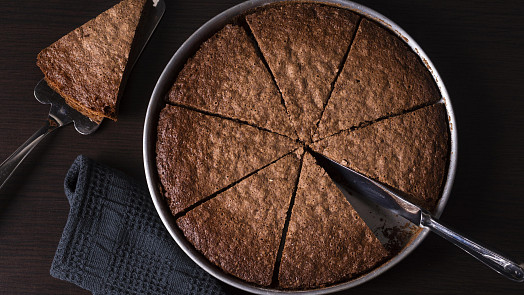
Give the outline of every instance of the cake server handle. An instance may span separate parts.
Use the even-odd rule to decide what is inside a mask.
[[[33,148],[45,138],[45,136],[65,124],[60,124],[54,119],[50,116],[45,122],[43,126],[36,132],[25,142],[12,154],[0,165],[0,189],[2,188],[13,173],[20,164],[33,149]]]
[[[524,282],[524,271],[523,267],[500,254],[493,251],[467,238],[445,226],[435,219],[426,213],[422,213],[421,224],[426,227],[427,227],[440,236],[449,241],[477,259],[497,272],[509,279],[518,282]]]

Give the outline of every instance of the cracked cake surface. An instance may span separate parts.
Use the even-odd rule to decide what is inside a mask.
[[[179,74],[169,94],[168,99],[170,103],[185,105],[235,119],[239,119],[266,129],[294,138],[296,135],[285,109],[281,102],[281,96],[270,74],[257,53],[255,47],[242,27],[233,25],[227,25],[203,44],[193,57],[188,60]]]
[[[282,5],[269,8],[248,15],[246,19],[280,89],[288,111],[300,139],[305,142],[310,142],[331,89],[331,85],[339,69],[353,36],[359,16],[348,10],[308,3]]]
[[[353,131],[345,131],[327,138],[316,143],[312,146],[314,150],[336,161],[365,175],[406,193],[412,202],[430,211],[435,207],[440,195],[446,174],[447,159],[449,155],[449,134],[446,110],[443,104],[439,103],[398,116],[380,121],[369,126]]]
[[[420,59],[402,40],[374,22],[363,18],[358,29],[352,46],[322,117],[315,139],[321,139],[338,132],[358,125],[363,122],[372,121],[385,116],[399,113],[420,106],[437,102],[441,98],[440,93],[430,73]]]
[[[383,27],[351,11],[322,4],[289,2],[285,4],[272,4],[250,11],[209,38],[185,64],[168,95],[157,126],[157,165],[161,188],[179,227],[189,242],[208,260],[226,273],[257,286],[283,290],[311,290],[346,282],[367,274],[385,262],[393,254],[388,252],[326,173],[306,150],[311,149],[407,194],[409,200],[429,210],[435,209],[444,184],[450,149],[450,134],[445,106],[440,101],[440,94],[431,74],[418,57],[402,40]]]
[[[306,154],[303,163],[282,257],[279,274],[279,286],[284,288],[303,289],[327,285],[351,278],[373,268],[387,256],[387,252],[379,241],[342,194],[324,170],[317,165],[313,156]]]
[[[103,118],[108,118],[116,121],[117,117],[118,97],[124,71],[127,65],[129,55],[136,31],[146,0],[124,0],[66,35],[39,53],[37,59],[37,64],[44,74],[47,84],[64,98],[66,103],[95,122],[100,123]]]
[[[301,148],[297,153],[291,153],[247,178],[186,214],[177,221],[177,225],[181,228],[188,240],[212,262],[227,272],[247,281],[260,285],[267,286],[271,284],[277,253],[288,208],[292,195],[295,183],[289,180],[298,178],[300,159],[303,152]]]
[[[185,109],[177,106],[166,106],[161,112],[158,127],[156,152],[157,156],[157,168],[165,196],[169,201],[173,215],[178,213],[200,200],[237,181],[243,177],[257,170],[299,147],[295,142],[288,138],[277,134],[261,130],[251,126]]]

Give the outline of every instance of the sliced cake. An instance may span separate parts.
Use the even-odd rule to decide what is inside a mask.
[[[296,139],[296,134],[281,101],[281,96],[268,70],[257,54],[255,47],[242,27],[227,24],[223,29],[202,44],[195,56],[189,59],[179,74],[168,96],[169,102],[192,107],[212,113],[243,121]]]
[[[296,143],[287,137],[261,130],[251,126],[185,109],[177,106],[166,106],[161,112],[158,125],[157,142],[157,168],[164,192],[173,214],[177,214],[194,203],[220,190],[263,167],[299,147]]]
[[[391,186],[407,194],[411,201],[429,210],[433,210],[439,198],[445,180],[447,160],[449,156],[449,134],[445,106],[440,103],[395,117],[383,120],[366,127],[353,131],[344,131],[313,144],[314,150],[369,177]]]
[[[382,266],[394,253],[388,252],[311,154],[302,150],[306,147],[405,193],[409,200],[433,212],[444,186],[450,150],[450,133],[445,105],[440,102],[440,92],[429,70],[404,41],[380,25],[349,10],[316,2],[291,1],[261,6],[241,16],[209,38],[179,72],[159,117],[156,150],[160,190],[166,198],[178,226],[194,248],[224,273],[265,290],[308,292],[357,279]]]
[[[300,289],[309,289],[323,286],[346,280],[367,272],[386,258],[387,252],[379,241],[338,189],[324,170],[316,164],[315,159],[309,154],[305,154],[304,159],[286,238],[279,273],[279,286],[283,288]]]
[[[60,39],[40,52],[37,59],[37,64],[45,75],[45,80],[50,87],[62,96],[69,105],[99,124],[104,117],[116,120],[119,93],[124,71],[127,65],[130,50],[141,15],[146,0],[124,0]]]
[[[364,18],[360,24],[342,71],[338,78],[319,125],[318,134],[315,139],[321,139],[325,137],[358,125],[363,122],[372,121],[385,116],[398,113],[420,106],[436,102],[441,98],[440,93],[430,73],[419,58],[403,41],[381,26]]]
[[[275,263],[287,212],[298,175],[302,151],[290,154],[243,180],[234,186],[192,210],[177,220],[177,224],[182,230],[189,241],[212,262],[227,272],[246,281],[260,285],[267,286],[271,284]]]
[[[293,3],[269,7],[245,17],[282,93],[285,104],[300,139],[305,142],[310,142],[321,116],[322,111],[328,98],[336,75],[352,40],[359,16],[347,10],[318,4],[306,3]]]

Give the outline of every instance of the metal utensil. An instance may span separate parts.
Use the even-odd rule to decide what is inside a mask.
[[[95,123],[65,103],[65,100],[57,93],[48,86],[43,78],[36,86],[34,90],[34,94],[39,103],[51,105],[48,117],[43,126],[25,142],[10,156],[0,165],[0,190],[16,169],[32,150],[39,143],[50,133],[58,128],[74,122],[75,128],[78,132],[85,135],[90,134],[97,130],[100,125]],[[129,54],[128,61],[128,65],[124,71],[118,96],[121,96],[128,77],[133,67],[163,15],[165,11],[165,4],[163,0],[151,0],[146,3],[143,12],[142,18],[135,34],[135,39]]]
[[[401,193],[338,163],[318,153],[311,151],[320,166],[322,166],[331,177],[340,184],[359,196],[399,215],[418,226],[428,228],[440,236],[449,241],[505,277],[511,280],[519,282],[524,282],[524,269],[516,263],[500,254],[481,245],[445,226],[441,223],[428,212],[418,206],[411,203],[401,196]]]

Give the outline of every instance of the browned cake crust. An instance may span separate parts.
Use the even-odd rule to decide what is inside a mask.
[[[306,289],[323,286],[345,280],[366,272],[373,268],[387,256],[387,252],[365,223],[358,215],[322,168],[318,166],[311,155],[305,154],[304,159],[286,239],[279,274],[279,286],[283,288]]]
[[[124,0],[60,39],[39,53],[37,59],[37,64],[44,74],[48,85],[61,95],[69,105],[99,124],[104,116],[116,121],[117,115],[117,102],[119,89],[136,29],[146,0]]]
[[[439,91],[431,75],[419,58],[404,42],[386,29],[347,10],[320,4],[294,2],[263,7],[245,17],[255,39],[254,43],[241,26],[227,25],[203,44],[180,72],[167,100],[176,106],[166,106],[160,114],[157,142],[157,166],[163,192],[180,229],[197,250],[225,272],[255,285],[290,290],[310,290],[354,279],[381,265],[390,255],[325,172],[307,152],[300,165],[299,155],[304,153],[294,138],[340,163],[407,193],[409,200],[430,210],[435,208],[444,183],[449,152],[449,133],[445,107],[441,104]],[[294,191],[295,195],[286,235],[282,237],[287,212]],[[282,238],[284,242],[280,262],[277,257]],[[285,107],[281,104],[278,89],[282,92]],[[255,43],[260,46],[262,57],[255,47]],[[334,82],[342,63],[343,68]],[[268,62],[269,72],[262,59]]]
[[[429,210],[433,210],[439,198],[446,173],[446,167],[449,154],[449,134],[445,108],[443,104],[439,103],[402,115],[381,121],[353,132],[345,131],[320,141],[312,146],[314,150],[332,159],[357,171],[406,193],[413,202]]]
[[[295,4],[274,6],[247,16],[246,19],[273,74],[281,91],[289,114],[300,139],[305,142],[310,142],[319,120],[325,103],[331,90],[331,85],[352,39],[359,16],[347,10],[316,4]]]
[[[242,27],[230,25],[226,25],[222,30],[203,43],[193,58],[189,59],[179,74],[176,81],[171,90],[168,98],[171,103],[185,105],[228,117],[245,121],[258,126],[296,139],[297,137],[284,107],[281,102],[281,96],[266,67],[257,54],[253,44]]]
[[[361,122],[370,121],[392,114],[397,114],[415,107],[435,102],[441,98],[439,91],[430,73],[415,53],[401,40],[385,29],[371,21],[363,19],[359,27],[354,41],[343,69],[336,83],[332,96],[329,100],[319,125],[318,135],[314,139],[319,139],[360,124]]]
[[[157,146],[157,168],[165,195],[169,202],[172,213],[176,214],[198,201],[237,181],[243,177],[259,169],[298,147],[296,143],[289,138],[232,121],[211,116],[174,106],[166,106],[161,113],[158,125]]]
[[[286,216],[296,180],[298,176],[301,152],[290,154],[242,181],[178,219],[177,223],[189,241],[212,262],[227,272],[246,281],[265,286],[270,285]]]

